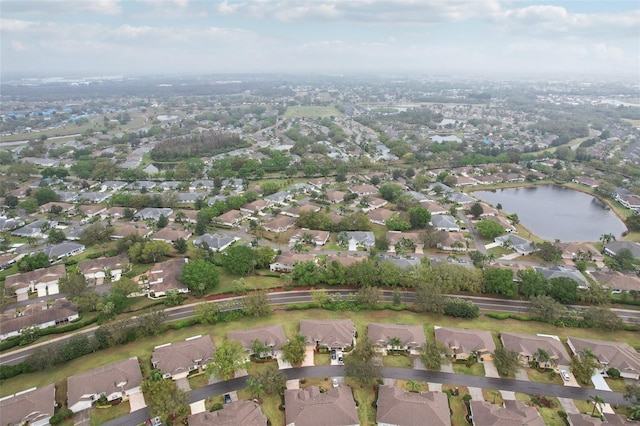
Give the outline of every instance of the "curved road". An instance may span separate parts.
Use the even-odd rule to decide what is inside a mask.
[[[451,373],[384,367],[381,375],[386,378],[408,380],[492,389],[520,392],[530,394],[536,394],[574,399],[588,400],[593,396],[601,396],[608,404],[629,405],[629,402],[625,400],[622,393],[583,388],[525,381],[485,377]],[[190,403],[244,388],[249,375],[209,385],[190,391]],[[344,366],[315,366],[294,368],[280,370],[290,379],[297,379],[313,377],[344,377]],[[144,423],[150,416],[147,407],[106,423],[105,426],[126,426]]]
[[[463,296],[453,295],[449,297],[456,297],[473,301],[482,311],[494,311],[524,314],[528,313],[528,302],[524,301],[499,299],[470,296]],[[22,362],[39,347],[46,345],[65,341],[75,334],[93,335],[97,327],[93,327],[73,334],[68,334],[46,341],[0,354],[0,365],[15,365]],[[311,302],[311,292],[307,290],[292,290],[294,291],[268,293],[272,305],[279,305]],[[192,317],[195,304],[166,309],[169,322]],[[611,309],[626,322],[640,322],[640,311],[620,309]],[[230,297],[223,299],[213,300],[212,303],[223,303],[227,305],[222,310],[234,309],[229,304],[240,300],[242,297]],[[327,290],[332,294],[340,294],[343,298],[358,291],[351,289]],[[414,292],[403,291],[402,296],[403,303],[412,303],[415,296]],[[384,290],[382,299],[388,302],[392,301],[393,291]],[[568,306],[572,308],[582,309],[578,306]]]

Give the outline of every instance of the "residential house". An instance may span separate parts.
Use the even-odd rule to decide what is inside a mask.
[[[46,237],[48,230],[57,226],[59,224],[55,221],[50,221],[46,219],[40,219],[35,221],[20,228],[14,230],[10,233],[14,236],[28,238],[42,238]]]
[[[326,192],[326,196],[328,201],[333,204],[337,204],[343,202],[346,194],[345,192],[334,190],[327,190]]]
[[[327,256],[325,260],[325,264],[328,265],[332,262],[337,262],[343,266],[348,267],[356,263],[361,262],[368,259],[368,255],[364,254],[353,253],[348,255],[335,254],[331,254]]]
[[[296,224],[296,220],[294,217],[286,216],[277,216],[277,217],[263,224],[263,228],[269,232],[280,233],[285,232]]]
[[[384,355],[389,351],[403,351],[411,355],[417,355],[422,347],[426,344],[426,340],[423,326],[419,325],[391,324],[389,323],[368,323],[367,336],[380,352]]]
[[[422,205],[424,208],[424,204],[430,202],[429,198],[428,198],[423,194],[421,192],[413,191],[408,191],[404,193],[406,194],[412,197],[412,198],[420,203],[424,203]]]
[[[435,230],[438,230],[450,232],[459,232],[460,228],[456,220],[453,216],[447,215],[434,215],[431,219],[431,224]]]
[[[308,183],[318,189],[321,189],[331,184],[330,180],[326,178],[316,178],[309,180],[309,182]]]
[[[270,265],[270,271],[275,272],[292,272],[294,266],[298,263],[303,262],[312,261],[317,263],[317,259],[313,254],[285,252],[275,257],[274,261]]]
[[[604,245],[604,252],[608,255],[614,257],[622,249],[626,249],[630,250],[632,254],[635,259],[640,259],[640,243],[637,243],[629,241],[612,241]]]
[[[326,231],[312,230],[305,228],[297,230],[290,238],[289,243],[290,246],[294,246],[298,242],[308,242],[305,240],[310,240],[314,245],[319,246],[324,246],[328,240],[331,232]]]
[[[121,254],[113,257],[102,257],[81,262],[78,265],[79,270],[84,276],[88,283],[95,285],[102,285],[108,277],[110,282],[114,282],[119,281],[122,275],[130,266],[128,258],[125,254]]]
[[[43,245],[40,249],[36,250],[34,253],[42,252],[47,255],[51,263],[55,263],[63,260],[67,258],[81,253],[85,250],[85,246],[81,244],[73,242],[62,242],[54,245],[48,244]]]
[[[144,180],[140,180],[140,181],[133,182],[128,185],[127,184],[127,189],[132,190],[137,190],[150,191],[156,187],[156,182]]]
[[[59,279],[66,275],[66,271],[64,265],[57,265],[46,268],[38,269],[29,272],[10,275],[5,278],[5,287],[16,293],[17,301],[27,300],[29,292],[38,292],[38,297],[42,297],[59,293],[59,286],[58,288]]]
[[[465,187],[474,186],[478,185],[478,181],[476,179],[468,177],[462,176],[454,178],[456,181],[454,185],[456,187]]]
[[[136,212],[134,216],[135,220],[142,220],[144,221],[149,220],[153,220],[157,222],[160,218],[161,215],[167,218],[174,212],[171,208],[156,208],[148,207]]]
[[[40,213],[43,214],[49,213],[51,210],[51,208],[55,206],[60,207],[61,211],[61,213],[69,213],[74,211],[75,209],[75,205],[70,203],[53,202],[49,202],[40,206],[39,209]]]
[[[397,248],[406,247],[422,247],[423,243],[420,234],[416,232],[408,232],[392,231],[388,231],[386,235],[387,240],[389,245],[389,251],[394,252]]]
[[[54,413],[56,404],[55,393],[55,385],[51,384],[39,389],[33,388],[0,398],[0,411],[2,414],[2,423],[5,425],[18,425],[41,426],[50,425],[49,421]]]
[[[198,237],[194,240],[193,244],[198,247],[203,248],[205,247],[210,250],[215,252],[219,252],[224,250],[232,244],[241,238],[218,234],[205,234]]]
[[[446,208],[440,204],[436,202],[432,201],[429,201],[421,203],[421,206],[428,210],[432,215],[438,215],[445,214],[449,213],[449,209]]]
[[[196,181],[192,181],[189,185],[189,191],[194,191],[198,189],[202,189],[209,190],[213,189],[215,186],[215,184],[213,180],[194,180]]]
[[[186,285],[179,280],[182,273],[182,268],[189,260],[185,258],[174,258],[156,264],[147,272],[148,284],[147,282],[150,292],[156,297],[160,297],[166,295],[167,291],[174,290],[178,291],[180,293],[188,293],[189,291]]]
[[[442,238],[437,242],[437,248],[441,250],[450,251],[458,251],[462,252],[467,251],[467,240],[463,234],[459,232],[443,232]]]
[[[617,294],[624,293],[628,293],[632,291],[636,291],[640,292],[640,279],[637,275],[629,274],[623,274],[619,272],[611,272],[591,271],[593,272],[588,272],[597,282],[611,289],[612,293]]]
[[[177,193],[177,198],[179,203],[187,204],[188,203],[196,203],[198,199],[199,200],[203,200],[207,197],[208,193],[198,192],[181,192]]]
[[[630,209],[639,209],[640,207],[640,197],[635,195],[629,194],[617,194],[614,198],[618,201],[624,206]]]
[[[567,419],[569,426],[599,426],[603,425],[618,426],[637,426],[638,422],[630,420],[625,415],[608,413],[602,413],[602,419],[599,417],[592,417],[591,413],[579,414],[568,414]]]
[[[312,204],[303,204],[299,206],[293,207],[281,212],[281,214],[289,216],[295,218],[299,218],[303,213],[319,212],[322,208],[319,206]]]
[[[470,356],[475,355],[479,361],[491,360],[496,347],[490,331],[476,330],[446,327],[435,326],[434,329],[435,340],[450,349],[453,360],[465,360]]]
[[[20,335],[23,329],[36,326],[39,329],[43,329],[61,324],[66,324],[79,318],[78,309],[73,303],[64,298],[60,298],[55,300],[51,305],[44,301],[34,303],[26,306],[20,310],[10,309],[4,311],[0,317],[0,340],[2,340]]]
[[[264,200],[270,205],[279,205],[284,206],[287,202],[293,198],[292,194],[287,191],[281,191],[264,197]]]
[[[491,206],[483,202],[479,202],[483,209],[483,213],[479,216],[483,217],[496,216],[497,216],[499,212],[498,210]]]
[[[386,225],[386,220],[396,212],[383,208],[379,208],[381,209],[376,209],[368,212],[367,215],[371,223],[378,224],[384,226]]]
[[[241,221],[245,219],[248,215],[239,210],[234,209],[216,217],[215,221],[220,224],[229,227],[238,227]]]
[[[348,347],[353,346],[356,335],[356,327],[352,320],[348,319],[342,320],[300,320],[300,334],[306,337],[306,345],[312,345],[316,347],[325,347],[329,349],[338,349],[342,350]]]
[[[543,426],[546,424],[536,409],[520,401],[512,400],[504,400],[504,407],[484,401],[475,400],[471,400],[469,404],[470,414],[473,425],[478,426],[494,425]]]
[[[106,213],[103,217],[103,219],[110,218],[114,219],[115,220],[124,219],[127,207],[117,207],[113,206],[115,207],[111,207],[104,213]],[[136,215],[135,214],[137,210],[130,208],[128,208],[132,215]]]
[[[602,366],[602,372],[606,372],[607,368],[615,368],[619,370],[622,377],[635,380],[640,380],[640,354],[632,347],[628,344],[623,342],[605,341],[591,339],[568,337],[567,344],[575,356],[584,350],[590,350],[596,357],[598,361]]]
[[[554,336],[540,334],[536,335],[531,335],[501,332],[500,338],[505,348],[509,350],[517,352],[522,363],[526,365],[533,361],[540,361],[536,354],[540,348],[549,355],[549,360],[540,364],[547,368],[552,368],[555,366],[568,366],[570,361],[569,355],[558,337]]]
[[[157,186],[163,191],[170,191],[179,189],[183,184],[181,181],[163,181]]]
[[[153,368],[158,369],[163,372],[163,377],[175,380],[186,378],[191,372],[200,371],[209,363],[213,360],[213,356],[215,349],[212,341],[209,335],[199,335],[190,337],[181,342],[164,344],[155,347],[152,353],[151,362]]]
[[[58,201],[66,203],[72,203],[78,201],[80,195],[76,192],[68,192],[56,190],[55,191],[58,196]]]
[[[238,425],[247,426],[268,426],[268,419],[263,413],[258,403],[253,401],[241,400],[225,403],[221,410],[211,411],[205,411],[195,414],[190,415],[188,421],[189,426],[208,426],[212,425],[221,426],[234,426]]]
[[[75,413],[88,409],[98,400],[101,395],[105,395],[109,402],[121,398],[127,401],[131,395],[141,392],[142,376],[137,356],[128,359],[94,369],[87,372],[72,376],[67,379],[67,406]]]
[[[461,205],[465,205],[477,202],[478,201],[474,198],[464,193],[456,192],[449,192],[451,193],[446,193],[445,198],[446,199],[453,203],[459,204]]]
[[[495,222],[499,224],[506,231],[504,232],[512,233],[516,232],[516,228],[505,218],[501,216],[486,216],[482,219],[485,220],[490,220]]]
[[[103,213],[106,213],[107,209],[106,206],[97,204],[99,205],[82,205],[78,206],[78,210],[80,211],[82,215],[88,218],[92,218]]]
[[[113,240],[122,239],[132,234],[136,234],[143,238],[148,238],[153,234],[153,229],[141,226],[123,225],[123,226],[115,226],[111,238]]]
[[[592,188],[597,188],[599,185],[599,181],[585,176],[580,176],[573,179],[573,182]]]
[[[284,396],[286,409],[285,414],[285,426],[307,426],[320,425],[343,426],[358,426],[360,422],[351,388],[345,385],[341,385],[322,392],[316,385],[301,389],[287,389]]]
[[[404,270],[405,270],[411,267],[415,267],[421,264],[420,259],[415,257],[403,256],[380,255],[378,259],[379,265],[383,262],[389,262]]]
[[[253,214],[258,213],[262,211],[268,207],[268,203],[262,199],[259,199],[252,202],[246,204],[240,208],[241,211],[249,214]]]
[[[376,420],[378,425],[385,426],[413,426],[427,424],[430,426],[451,426],[450,411],[447,394],[440,392],[425,392],[421,393],[413,392],[408,392],[395,386],[383,385],[378,388],[377,409]]]
[[[375,246],[375,236],[373,232],[369,231],[350,231],[344,233],[346,236],[346,243],[347,241],[349,251],[357,251],[357,247],[362,247],[367,248]]]
[[[24,221],[18,218],[8,218],[4,216],[0,216],[0,232],[5,231],[9,231],[25,225]]]
[[[116,191],[121,189],[128,185],[127,184],[127,183],[123,181],[106,181],[102,183],[101,182],[101,187],[100,191],[104,192],[107,191]]]
[[[576,269],[561,265],[557,265],[550,268],[540,267],[534,267],[534,269],[544,275],[547,280],[558,278],[562,277],[572,279],[577,283],[579,288],[585,289],[591,286],[584,276]]]
[[[388,201],[381,198],[372,197],[366,200],[362,198],[360,202],[360,207],[363,212],[369,212],[383,207],[387,205]]]
[[[357,185],[349,187],[350,192],[354,193],[360,196],[363,196],[374,195],[378,193],[378,188],[372,185],[366,184],[362,185]]]
[[[111,193],[99,192],[84,192],[78,195],[78,201],[84,202],[95,203],[102,203],[107,201],[112,195]]]
[[[271,357],[275,358],[281,354],[282,347],[288,341],[281,324],[275,324],[266,326],[232,331],[227,332],[227,340],[235,340],[241,343],[248,355],[255,355],[261,358]],[[257,354],[253,351],[253,344],[255,340],[259,340],[262,345],[268,349],[267,351]]]
[[[595,262],[602,261],[604,256],[590,243],[572,242],[567,243],[557,242],[554,245],[562,250],[562,258],[566,260],[578,260],[581,258]]]
[[[535,247],[532,242],[521,237],[516,235],[505,234],[494,239],[494,242],[498,243],[503,246],[507,247],[511,247],[513,250],[522,255],[527,255],[532,253],[535,251]]]
[[[430,183],[429,188],[431,193],[434,194],[439,192],[443,194],[454,192],[454,190],[450,187],[439,182],[435,182],[431,184]]]
[[[182,229],[177,229],[169,227],[165,227],[157,231],[151,238],[152,240],[157,241],[162,241],[170,244],[181,238],[187,240],[192,237],[192,232]]]

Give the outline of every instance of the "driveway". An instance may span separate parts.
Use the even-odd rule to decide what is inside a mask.
[[[300,389],[300,380],[298,379],[293,379],[291,380],[287,380],[286,383],[286,389],[289,390],[293,390]]]
[[[426,368],[420,356],[419,356],[416,355],[411,357],[413,361],[413,368],[417,370],[426,370]]]
[[[200,400],[190,404],[191,414],[197,414],[206,411],[205,400]]]
[[[189,392],[191,389],[188,379],[188,378],[184,377],[186,378],[182,378],[175,380],[177,388],[184,391]]]
[[[133,412],[141,409],[146,407],[147,406],[142,392],[139,392],[132,394],[129,396],[130,408],[130,412]]]
[[[74,426],[88,426],[91,424],[90,419],[90,409],[85,409],[74,414]]]
[[[527,373],[527,367],[523,368],[520,368],[515,374],[515,379],[518,380],[526,381],[530,381],[530,380]]]
[[[578,409],[577,408],[573,399],[559,397],[558,399],[564,411],[568,414],[580,414]]]
[[[468,387],[468,390],[472,400],[480,401],[484,401],[484,397],[482,393],[482,388],[474,387]]]
[[[500,377],[498,373],[493,360],[484,360],[486,361],[482,361],[485,371],[485,377],[498,378]]]
[[[314,346],[306,346],[305,349],[305,353],[306,355],[304,361],[303,361],[301,366],[303,367],[314,366]]]
[[[293,368],[289,362],[282,360],[282,352],[278,351],[276,354],[276,360],[278,364],[279,369]]]
[[[604,378],[600,373],[597,372],[592,376],[591,380],[594,385],[596,389],[608,391],[611,391],[610,387],[609,387]],[[613,414],[615,413],[610,404],[606,403],[601,406],[602,413],[606,413]]]
[[[444,362],[441,366],[440,371],[443,372],[448,373],[452,373],[454,372],[452,363],[448,363],[444,364]]]

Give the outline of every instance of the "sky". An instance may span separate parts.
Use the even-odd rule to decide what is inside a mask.
[[[4,75],[87,76],[240,73],[294,73],[339,74],[343,73],[512,75],[622,75],[640,78],[640,0],[527,1],[523,0],[233,0],[219,1],[185,0],[0,0],[0,72]]]

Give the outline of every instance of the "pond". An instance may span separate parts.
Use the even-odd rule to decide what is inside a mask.
[[[563,242],[595,242],[599,240],[601,235],[610,233],[619,238],[627,229],[623,222],[605,205],[593,196],[571,189],[554,185],[542,185],[540,186],[504,189],[493,191],[477,191],[473,193],[475,197],[496,206],[499,202],[506,213],[517,213],[521,223],[535,235],[546,240],[553,241],[557,239]]]

